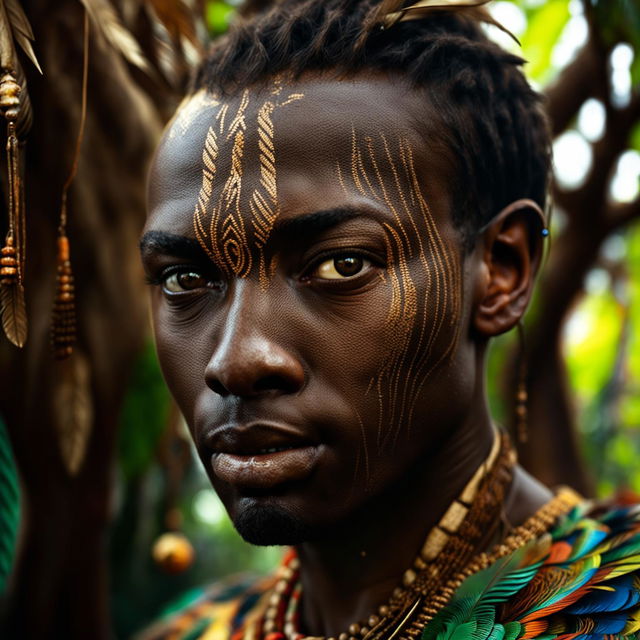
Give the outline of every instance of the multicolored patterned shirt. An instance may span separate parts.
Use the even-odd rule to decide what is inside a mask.
[[[625,638],[640,638],[640,506],[599,508],[584,502],[559,520],[552,529],[515,552],[467,578],[457,590],[449,602],[423,630],[422,640],[614,640]],[[252,640],[255,636],[256,621],[262,616],[276,580],[271,577],[247,583],[246,579],[238,579],[215,587],[188,608],[143,634],[139,640]]]

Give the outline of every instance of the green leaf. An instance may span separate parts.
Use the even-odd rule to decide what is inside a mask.
[[[7,428],[0,418],[0,595],[5,591],[12,568],[15,554],[17,535],[20,517],[19,486],[16,466]]]

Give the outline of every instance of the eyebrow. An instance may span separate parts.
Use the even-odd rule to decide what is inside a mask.
[[[150,253],[163,253],[186,259],[193,258],[195,254],[202,257],[205,253],[200,245],[195,239],[160,231],[147,231],[141,239],[139,245],[140,251],[143,256]]]
[[[286,219],[280,219],[276,221],[273,231],[278,233],[278,235],[297,239],[315,236],[344,221],[349,220],[362,215],[362,211],[353,207],[339,207],[330,209],[317,211]]]
[[[319,234],[340,223],[363,215],[359,209],[352,207],[338,207],[325,210],[316,211],[287,219],[280,219],[276,221],[273,231],[284,237],[299,239],[309,238]],[[196,239],[160,231],[148,231],[142,237],[139,244],[140,251],[142,255],[153,253],[163,253],[186,259],[193,259],[194,255],[206,258],[206,254]]]

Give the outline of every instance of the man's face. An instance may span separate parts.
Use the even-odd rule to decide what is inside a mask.
[[[163,139],[151,172],[149,214],[141,252],[153,286],[153,314],[159,357],[168,384],[190,427],[200,458],[237,527],[246,538],[257,543],[294,543],[339,523],[422,465],[428,465],[468,412],[475,379],[472,341],[469,337],[469,277],[464,273],[459,234],[450,221],[448,172],[442,154],[413,125],[427,131],[431,112],[417,94],[386,78],[363,77],[354,81],[311,79],[294,83],[274,81],[270,86],[221,100],[199,93],[182,106]]]

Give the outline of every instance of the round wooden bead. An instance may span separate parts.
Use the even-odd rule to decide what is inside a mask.
[[[411,569],[409,569],[404,573],[403,580],[403,584],[407,587],[411,586],[415,581],[417,576],[415,572]]]
[[[193,547],[183,534],[176,533],[167,533],[160,536],[156,541],[153,547],[152,554],[155,561],[162,569],[169,573],[180,573],[186,570],[192,565],[195,553]]]

